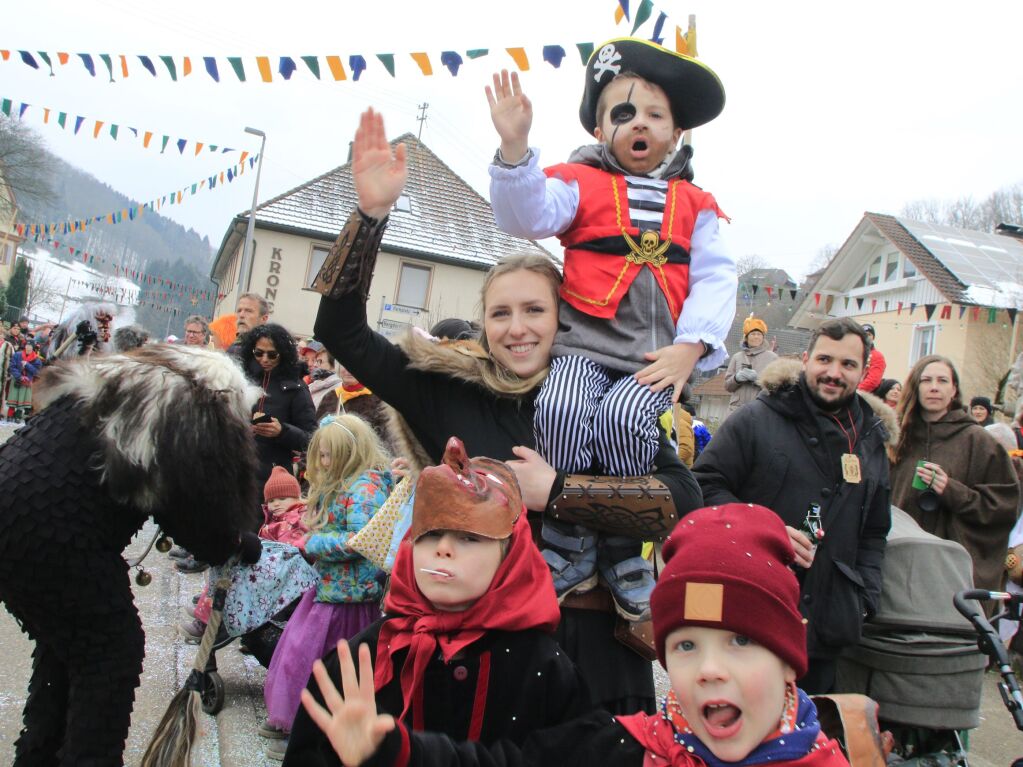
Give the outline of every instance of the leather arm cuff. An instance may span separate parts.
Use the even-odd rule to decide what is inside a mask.
[[[567,475],[561,492],[549,503],[547,512],[555,519],[582,525],[607,533],[651,541],[660,541],[667,537],[679,519],[668,487],[654,477],[602,477]]]
[[[387,219],[373,219],[356,209],[349,217],[329,252],[311,287],[328,298],[336,299],[355,293],[364,301],[368,298],[379,246],[386,227]]]

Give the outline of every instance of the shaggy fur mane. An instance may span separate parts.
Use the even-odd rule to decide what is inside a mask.
[[[782,357],[767,365],[760,376],[761,384],[768,393],[775,394],[782,390],[796,385],[803,370],[801,361],[791,357]],[[893,446],[897,443],[900,430],[895,412],[879,398],[867,392],[859,391],[857,393],[863,402],[867,404],[880,419],[888,434],[886,445]]]
[[[162,527],[200,559],[221,563],[236,549],[240,530],[252,530],[259,502],[255,481],[257,462],[250,426],[251,407],[261,394],[259,388],[249,383],[237,363],[224,354],[199,347],[153,344],[126,354],[93,356],[53,365],[45,370],[35,388],[36,405],[41,410],[62,397],[71,397],[79,402],[83,426],[97,437],[98,447],[94,460],[113,499],[154,516]]]

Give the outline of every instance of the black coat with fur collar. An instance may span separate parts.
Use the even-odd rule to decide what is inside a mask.
[[[738,502],[762,504],[774,510],[789,527],[802,528],[810,504],[820,504],[825,535],[818,547],[811,569],[799,572],[802,582],[801,608],[808,621],[808,651],[812,657],[830,657],[859,640],[864,613],[871,616],[877,608],[882,583],[881,568],[890,520],[889,462],[884,446],[898,437],[894,412],[874,396],[860,392],[849,410],[855,420],[855,453],[859,458],[863,480],[856,485],[843,481],[839,457],[849,449],[846,439],[832,419],[811,404],[802,378],[800,362],[783,358],[769,365],[760,377],[765,389],[757,399],[736,411],[720,427],[693,467],[708,504]]]

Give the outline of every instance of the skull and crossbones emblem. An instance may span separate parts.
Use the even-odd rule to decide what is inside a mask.
[[[609,43],[600,49],[594,62],[594,80],[599,83],[606,72],[611,72],[613,76],[619,74],[621,70],[621,65],[617,63],[621,60],[622,56],[617,51],[614,45]]]

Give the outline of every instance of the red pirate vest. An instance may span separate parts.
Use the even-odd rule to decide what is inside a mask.
[[[585,165],[572,163],[552,166],[544,170],[547,176],[578,183],[580,202],[573,224],[558,237],[565,249],[564,280],[560,293],[562,298],[578,310],[591,316],[610,319],[615,316],[619,304],[641,269],[650,268],[667,300],[673,321],[677,322],[688,292],[691,238],[698,214],[704,210],[713,210],[719,217],[724,217],[712,195],[683,180],[676,179],[668,182],[664,213],[659,231],[641,231],[630,221],[626,177]]]

